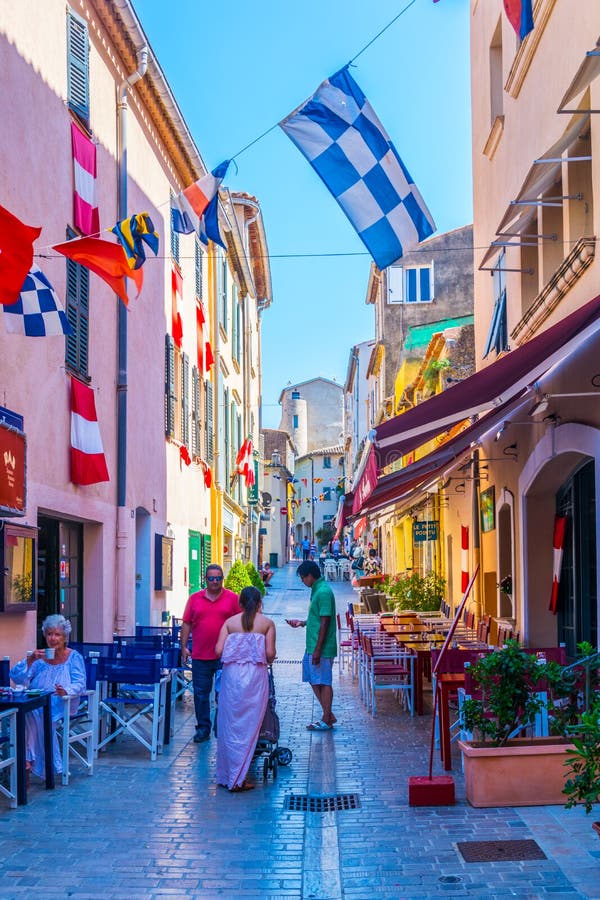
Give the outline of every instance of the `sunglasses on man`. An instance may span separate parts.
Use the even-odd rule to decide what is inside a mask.
[[[220,576],[208,576],[207,575],[206,580],[212,582],[217,582],[222,580],[224,576],[218,575]]]

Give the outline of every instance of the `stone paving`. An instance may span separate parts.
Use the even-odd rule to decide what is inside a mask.
[[[28,806],[12,811],[0,796],[0,898],[73,897],[83,900],[137,900],[141,898],[253,898],[257,900],[330,900],[380,898],[398,900],[447,896],[479,898],[600,898],[600,846],[583,811],[555,807],[473,809],[466,803],[458,753],[454,760],[457,801],[454,807],[409,808],[407,776],[427,774],[431,715],[411,719],[387,693],[378,703],[377,717],[372,719],[360,704],[356,685],[347,673],[335,674],[335,710],[340,721],[333,732],[311,733],[304,727],[316,717],[311,690],[299,683],[304,631],[288,629],[283,618],[304,616],[308,594],[295,576],[295,564],[277,570],[264,606],[278,626],[278,659],[274,667],[282,731],[280,743],[293,749],[291,765],[263,783],[261,770],[253,769],[257,787],[249,793],[232,795],[214,785],[215,742],[194,745],[192,703],[186,699],[178,713],[176,738],[154,764],[142,748],[125,740],[101,754],[94,777],[88,778],[74,770],[70,785],[50,792],[33,785]],[[456,848],[457,841],[535,839],[548,859],[528,862],[465,863]],[[285,811],[285,796],[289,795],[357,793],[359,809],[324,813]],[[351,586],[334,584],[340,610],[353,596]],[[436,753],[434,774],[442,773]]]

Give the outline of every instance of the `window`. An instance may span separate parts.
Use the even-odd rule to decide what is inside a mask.
[[[323,500],[325,501],[329,501],[332,499],[331,496],[331,488],[329,487],[325,487],[323,491]]]
[[[224,256],[221,261],[220,302],[220,322],[226,334],[228,331],[228,270],[227,261]]]
[[[214,460],[214,422],[213,399],[213,384],[207,379],[204,384],[205,386],[205,459],[210,466]]]
[[[292,424],[294,429],[297,429],[299,426],[299,416],[295,413],[292,418]]]
[[[71,10],[67,10],[67,105],[88,127],[90,114],[89,105],[89,53],[88,30],[85,21],[76,16]]]
[[[73,333],[66,336],[66,367],[72,371],[87,378],[88,374],[89,326],[89,270],[67,258],[66,265],[66,313],[68,321],[73,329]],[[66,236],[70,239],[76,235],[69,229]]]
[[[191,397],[192,401],[191,416],[191,453],[193,457],[201,456],[202,438],[201,424],[202,420],[201,401],[202,395],[201,387],[202,383],[198,368],[195,365],[192,369],[192,392]]]
[[[174,230],[172,216],[170,219],[170,250],[172,258],[179,264],[180,260],[179,232]],[[173,195],[171,191],[171,199],[173,199]]]
[[[331,457],[327,456],[323,457],[323,467],[329,469],[332,467],[332,462]]]
[[[36,543],[37,529],[24,526],[16,526],[5,523],[0,535],[0,574],[0,600],[3,611],[25,611],[35,609],[37,592],[35,563],[36,557]]]
[[[202,300],[203,294],[203,269],[204,265],[203,252],[201,247],[201,243],[197,235],[195,237],[195,285],[196,297],[200,300]]]
[[[493,275],[495,301],[487,339],[482,358],[486,358],[492,349],[498,354],[509,349],[506,304],[505,251],[501,251]]]
[[[423,302],[431,302],[434,298],[434,271],[432,265],[413,267],[391,266],[388,270],[387,284],[388,288],[388,304]]]
[[[189,358],[187,354],[181,353],[181,402],[180,406],[181,418],[181,424],[180,441],[187,447],[189,447],[190,437],[190,426],[189,381]]]
[[[490,124],[493,126],[497,118],[503,116],[503,87],[502,56],[503,52],[502,47],[502,20],[499,18],[489,50],[490,92],[490,106],[491,120]]]
[[[175,348],[174,341],[171,335],[167,334],[165,340],[165,435],[168,437],[174,437],[175,431],[175,410],[176,402],[175,379]]]
[[[300,399],[300,392],[295,390],[291,392],[291,399],[294,400]]]

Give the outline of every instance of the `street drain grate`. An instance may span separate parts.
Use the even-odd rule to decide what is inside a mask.
[[[513,861],[544,859],[548,858],[534,840],[510,840],[508,841],[482,841],[458,842],[457,847],[466,862],[490,862]]]
[[[274,660],[274,664],[301,664],[303,660],[299,659],[280,659],[278,658]]]
[[[350,794],[341,794],[320,796],[316,795],[310,795],[290,794],[285,797],[284,809],[289,811],[310,812],[332,812],[357,809],[360,808],[360,801],[357,794],[352,793]]]

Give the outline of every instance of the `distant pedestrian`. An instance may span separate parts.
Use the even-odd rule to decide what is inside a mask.
[[[294,555],[296,560],[300,560],[302,555],[302,547],[300,543],[298,542],[297,541],[294,547]]]
[[[292,628],[306,627],[306,651],[304,655],[302,667],[302,682],[310,684],[322,710],[321,718],[306,726],[309,731],[330,731],[337,720],[332,711],[333,690],[332,683],[333,660],[337,654],[335,597],[331,588],[321,575],[318,564],[310,560],[301,562],[297,569],[297,573],[306,587],[312,589],[307,619],[303,620],[296,619],[286,620]]]
[[[317,547],[315,542],[311,542],[309,546],[309,559],[311,560],[315,560],[317,553]]]
[[[302,541],[302,551],[303,561],[309,560],[309,556],[311,545],[311,543],[306,536]]]

